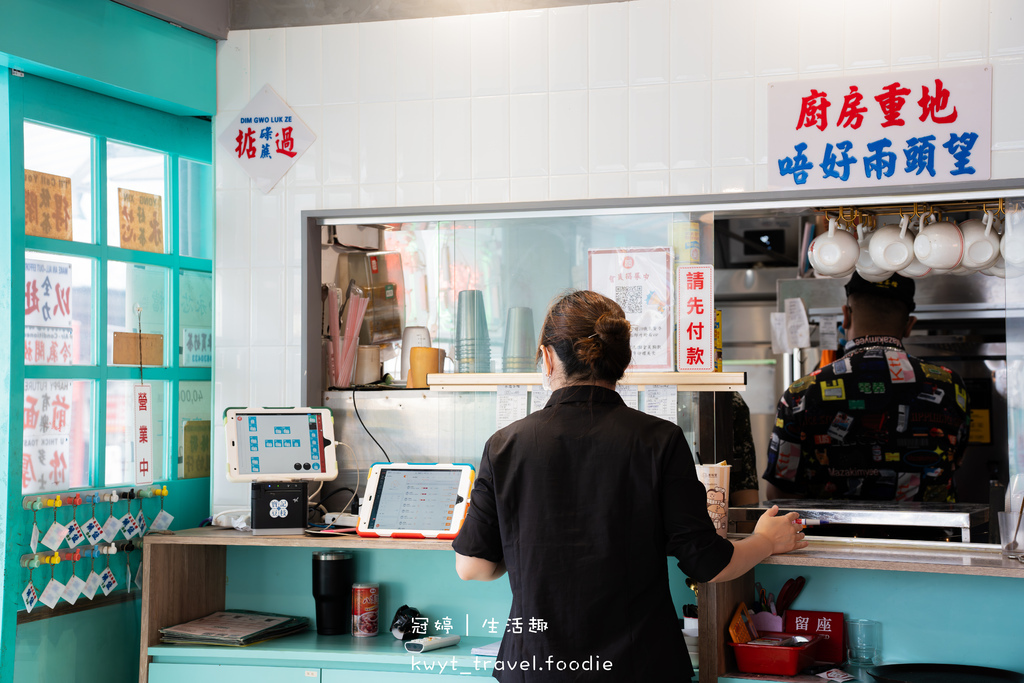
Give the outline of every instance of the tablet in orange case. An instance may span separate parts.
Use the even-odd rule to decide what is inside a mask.
[[[472,465],[460,463],[376,463],[370,468],[365,496],[361,507],[357,533],[364,537],[414,538],[421,539],[455,539],[465,518],[476,471]]]

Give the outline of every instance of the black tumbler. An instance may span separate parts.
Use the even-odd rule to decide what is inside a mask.
[[[337,551],[319,551],[312,554],[312,580],[315,603],[317,632],[321,635],[336,635],[349,633],[351,626],[351,599],[353,579],[353,556],[351,552]]]

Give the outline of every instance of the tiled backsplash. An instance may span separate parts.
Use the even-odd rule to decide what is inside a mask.
[[[231,156],[217,149],[217,411],[228,405],[293,403],[299,400],[299,219],[301,210],[742,192],[767,190],[767,83],[778,80],[983,63],[993,63],[992,178],[1024,177],[1024,32],[1013,28],[1024,19],[1024,2],[1017,0],[638,0],[627,2],[331,26],[234,31],[218,48],[218,133],[264,84],[272,86],[316,133],[317,141],[267,196],[252,186]],[[246,490],[215,492],[217,504],[245,502]]]

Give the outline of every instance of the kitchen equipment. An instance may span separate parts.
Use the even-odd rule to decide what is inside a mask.
[[[407,326],[403,332],[399,377],[400,381],[406,381],[410,366],[410,352],[413,347],[431,347],[431,342],[430,333],[426,327],[420,326]]]
[[[793,602],[803,589],[806,581],[803,576],[799,576],[794,579],[787,580],[780,592],[778,600],[776,604],[777,612],[784,612]]]
[[[344,253],[339,258],[338,285],[344,289],[348,288],[349,282],[354,281],[369,299],[360,329],[359,344],[376,344],[400,339],[405,318],[405,289],[401,253],[394,251],[381,251],[367,252],[357,251]]]
[[[888,502],[842,500],[782,499],[763,502],[756,506],[734,506],[728,511],[730,523],[745,521],[755,521],[773,504],[779,504],[779,515],[792,511],[799,511],[801,517],[814,518],[829,522],[829,528],[836,532],[836,525],[845,524],[863,527],[878,526],[880,532],[886,530],[882,527],[931,527],[939,529],[959,528],[962,542],[970,542],[972,531],[989,521],[989,507],[985,504],[952,503]]]

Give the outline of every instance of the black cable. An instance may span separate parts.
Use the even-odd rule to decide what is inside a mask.
[[[368,429],[360,416],[356,402],[356,389],[352,388],[352,397],[354,410],[358,420],[366,433],[378,446],[389,463],[392,462],[386,451]]]
[[[324,497],[320,501],[321,506],[329,499],[338,493],[342,491],[347,491],[354,494],[356,493],[354,490],[348,487],[343,487],[336,489]]]

